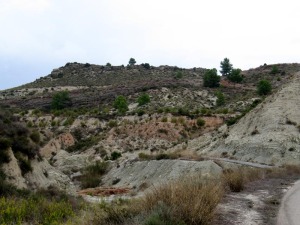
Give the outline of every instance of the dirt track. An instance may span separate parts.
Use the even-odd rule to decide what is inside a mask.
[[[295,183],[295,184],[285,195],[282,201],[282,202],[278,215],[277,221],[277,225],[299,225],[300,223],[300,211],[299,207],[300,203],[300,181],[299,181]]]

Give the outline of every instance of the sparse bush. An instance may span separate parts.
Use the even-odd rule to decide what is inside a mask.
[[[275,64],[273,67],[272,65],[272,69],[270,73],[271,74],[276,74],[280,72],[277,66]]]
[[[151,67],[149,63],[142,63],[141,65],[146,69],[150,69]]]
[[[128,105],[127,101],[125,97],[121,95],[122,96],[119,96],[115,99],[114,104],[113,103],[115,109],[117,109],[119,113],[126,113],[124,112],[128,111]]]
[[[171,119],[171,123],[175,123],[175,125],[178,121],[176,117],[172,117]]]
[[[272,87],[269,81],[266,80],[262,80],[258,83],[257,87],[257,91],[259,95],[266,95],[270,93],[271,93]]]
[[[221,106],[225,104],[225,98],[224,94],[220,91],[217,91],[215,94],[217,98],[216,102],[217,106]]]
[[[198,118],[196,122],[198,127],[203,127],[205,124],[205,120],[201,119],[203,118]]]
[[[145,111],[141,109],[140,108],[137,112],[137,115],[140,116],[141,116],[145,114]]]
[[[177,71],[175,75],[175,78],[178,79],[179,79],[183,78],[183,74],[182,71]]]
[[[32,121],[28,121],[27,123],[27,127],[31,128],[32,126],[33,128],[33,122]]]
[[[86,167],[82,172],[83,174],[80,178],[82,188],[91,188],[99,186],[99,185],[101,181],[101,176],[102,176],[107,172],[109,167],[109,163],[107,162],[99,162],[99,161],[94,164]]]
[[[203,81],[204,87],[208,87],[212,88],[215,87],[219,87],[220,84],[219,84],[221,77],[217,75],[217,71],[214,67],[214,69],[211,69],[205,72],[203,79]]]
[[[65,108],[71,105],[71,100],[69,96],[69,92],[67,91],[62,91],[53,95],[51,104],[51,108],[54,110],[60,110]]]
[[[34,130],[30,135],[31,140],[35,142],[37,144],[41,143],[40,142],[40,133],[38,131]]]
[[[243,79],[243,76],[239,73],[241,73],[241,69],[232,69],[232,70],[228,76],[228,79],[233,82],[237,83],[241,83]]]
[[[137,101],[139,106],[140,106],[150,103],[150,97],[147,93],[143,93],[145,94],[140,95]]]
[[[111,120],[108,122],[108,126],[111,128],[116,127],[118,124],[116,120]]]
[[[116,160],[122,156],[123,155],[119,152],[113,151],[111,154],[110,160],[111,159],[112,160]]]

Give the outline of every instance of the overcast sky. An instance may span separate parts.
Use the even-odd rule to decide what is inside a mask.
[[[138,64],[143,63],[149,63],[154,66],[165,65],[171,65],[188,68],[192,67],[219,68],[220,61],[225,57],[229,58],[235,67],[246,69],[257,67],[264,64],[300,62],[300,12],[300,1],[294,0],[281,1],[277,0],[180,0],[73,0],[0,0],[0,90],[13,87],[33,81],[37,78],[49,74],[53,69],[64,65],[68,62],[74,62],[102,64],[109,62],[113,65],[127,64],[130,57],[135,58]]]

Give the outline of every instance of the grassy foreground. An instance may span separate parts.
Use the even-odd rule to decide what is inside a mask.
[[[117,225],[117,224],[128,225],[209,225],[214,218],[214,214],[217,206],[226,192],[241,192],[247,183],[256,180],[268,178],[276,178],[291,175],[300,174],[300,167],[296,166],[286,166],[282,168],[266,169],[251,169],[225,170],[222,176],[216,180],[205,180],[199,176],[186,177],[154,188],[139,199],[125,200],[120,199],[110,203],[90,204],[82,201],[82,199],[68,196],[54,189],[32,193],[21,191],[17,191],[11,192],[12,188],[11,186],[2,187],[1,191],[10,188],[10,191],[0,193],[0,224],[86,224]]]

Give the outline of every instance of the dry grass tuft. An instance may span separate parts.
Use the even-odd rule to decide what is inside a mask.
[[[251,168],[244,169],[246,168],[241,168],[237,170],[224,170],[223,174],[222,179],[225,185],[229,187],[230,191],[234,192],[238,192],[242,191],[247,183],[250,182],[257,180],[262,179],[265,177],[265,170],[261,169]]]
[[[169,183],[154,189],[151,193],[147,193],[143,201],[143,207],[146,212],[151,212],[149,216],[146,220],[146,225],[155,218],[166,224],[181,224],[202,225],[209,224],[213,217],[215,209],[222,197],[223,193],[223,189],[221,183],[209,182],[203,182],[203,178],[199,177],[190,177]]]
[[[237,170],[225,170],[223,174],[222,180],[224,181],[225,185],[227,185],[232,192],[239,192],[243,190],[246,182],[245,175],[243,171]]]

